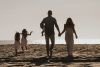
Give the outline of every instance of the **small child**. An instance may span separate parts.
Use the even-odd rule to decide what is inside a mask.
[[[25,47],[27,51],[27,36],[30,35],[31,35],[32,31],[31,31],[29,35],[26,29],[23,29],[21,35],[22,33],[21,45],[22,50],[24,53],[24,47]]]
[[[42,27],[42,33],[41,31],[42,37],[44,35],[45,31],[45,25],[40,25],[41,29]]]
[[[14,44],[15,50],[15,55],[17,55],[17,51],[20,44],[20,34],[21,33],[17,32],[15,34],[15,38],[14,36],[15,40]]]

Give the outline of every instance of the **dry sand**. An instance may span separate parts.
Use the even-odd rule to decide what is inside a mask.
[[[81,44],[74,45],[74,59],[72,60],[68,60],[67,53],[66,45],[62,44],[56,45],[55,46],[53,50],[53,56],[52,58],[48,60],[46,57],[46,52],[45,45],[41,45],[37,44],[39,45],[34,44],[30,44],[29,46],[28,44],[28,50],[27,50],[23,53],[22,53],[20,48],[19,47],[18,56],[14,56],[14,49],[13,45],[0,45],[0,67],[100,67],[100,46],[99,44],[95,45],[97,44],[90,45],[86,44],[79,45]]]

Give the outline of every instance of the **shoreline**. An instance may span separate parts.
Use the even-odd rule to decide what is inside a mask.
[[[74,39],[74,44],[100,44],[100,39]],[[44,37],[43,39],[35,40],[26,39],[28,40],[28,44],[45,44],[45,42]],[[0,40],[0,45],[5,44],[3,45],[10,44],[14,44],[14,40]],[[55,43],[56,44],[66,44],[64,39],[56,38]]]
[[[100,44],[73,44],[76,45],[100,45]],[[29,45],[47,45],[45,44],[26,44]],[[0,44],[0,46],[7,45],[15,45],[13,44]],[[54,44],[57,45],[61,45],[61,44]],[[62,45],[66,45],[67,44],[63,44]]]

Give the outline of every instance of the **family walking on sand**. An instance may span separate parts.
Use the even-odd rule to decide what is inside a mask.
[[[55,37],[54,26],[55,26],[58,32],[58,36],[61,36],[65,31],[65,39],[67,47],[68,56],[69,58],[73,58],[73,48],[74,42],[73,33],[74,33],[76,38],[78,38],[76,33],[75,29],[74,25],[75,26],[71,18],[68,18],[65,24],[64,23],[64,28],[62,32],[60,34],[60,31],[56,20],[53,16],[52,18],[52,12],[50,9],[48,12],[48,16],[42,20],[41,24],[40,22],[40,27],[41,27],[43,31],[41,32],[43,36],[43,33],[45,33],[46,48],[47,52],[47,57],[50,58],[52,57],[53,48],[55,43]],[[51,41],[51,46],[49,43],[49,38]]]
[[[41,31],[42,36],[45,35],[46,46],[47,56],[49,58],[53,57],[52,56],[54,46],[55,42],[55,35],[54,28],[55,26],[58,32],[58,36],[61,36],[65,31],[65,40],[67,47],[68,56],[69,58],[73,58],[73,50],[74,40],[73,33],[74,33],[76,38],[78,38],[75,30],[75,26],[71,18],[68,18],[65,24],[64,23],[64,28],[62,32],[60,32],[59,27],[55,18],[53,17],[52,16],[52,12],[50,9],[48,12],[48,16],[42,20],[41,24],[40,22],[40,26],[42,29],[42,33]],[[24,47],[25,47],[27,51],[27,36],[30,35],[31,35],[32,32],[30,32],[30,34],[29,35],[27,31],[28,30],[24,29],[23,28],[22,33],[16,32],[15,37],[15,55],[17,55],[17,50],[19,46],[20,45],[21,45],[22,50],[24,53]],[[22,35],[21,42],[20,44],[20,41],[20,33]],[[49,39],[51,40],[51,44],[50,46]]]

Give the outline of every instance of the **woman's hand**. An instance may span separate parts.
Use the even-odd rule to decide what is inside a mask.
[[[60,36],[60,33],[58,33],[58,36]]]

